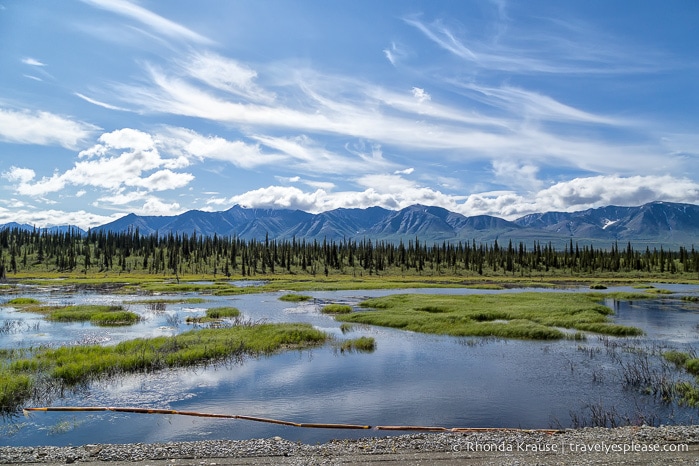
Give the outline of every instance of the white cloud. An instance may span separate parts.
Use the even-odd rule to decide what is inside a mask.
[[[309,212],[317,212],[318,205],[324,205],[327,198],[327,193],[320,189],[312,193],[307,193],[295,187],[269,186],[270,187],[257,189],[230,198],[227,204],[238,204],[245,207],[256,208],[273,208],[298,209]]]
[[[282,186],[271,186],[250,191],[227,199],[217,199],[216,203],[222,205],[238,204],[248,207],[298,209],[315,213],[340,208],[363,208],[379,206],[389,209],[399,209],[416,204],[439,206],[468,216],[479,215],[491,215],[511,220],[531,213],[551,211],[574,211],[610,205],[635,206],[658,200],[672,202],[699,203],[699,184],[688,179],[665,176],[636,176],[632,177],[602,176],[575,179],[525,194],[509,191],[497,191],[460,195],[444,193],[397,176],[384,174],[363,176],[356,180],[357,184],[366,189],[354,191],[336,191],[321,189],[312,192],[306,192],[296,187]]]
[[[152,196],[151,198],[147,199],[141,208],[136,210],[136,213],[143,215],[177,215],[183,213],[183,210],[179,203],[175,202],[165,202]]]
[[[398,66],[399,62],[407,58],[409,54],[405,47],[397,42],[393,41],[388,48],[383,50],[384,54],[387,59],[393,66]]]
[[[34,170],[30,169],[20,168],[12,166],[9,171],[2,173],[2,177],[6,179],[11,182],[18,182],[22,184],[27,183],[36,177]]]
[[[412,93],[416,100],[420,103],[431,100],[431,98],[430,94],[425,91],[424,89],[416,87],[412,87]]]
[[[326,149],[322,144],[307,136],[302,136],[283,138],[284,137],[254,136],[254,138],[264,145],[273,149],[279,153],[284,154],[295,169],[312,173],[333,173],[342,174],[364,172],[368,170],[380,170],[392,165],[383,158],[379,147],[373,145],[368,152],[364,147],[355,148],[345,147],[348,152],[355,157],[348,157]]]
[[[58,145],[70,149],[76,149],[80,144],[99,128],[87,123],[75,121],[65,117],[43,111],[33,113],[28,111],[17,111],[0,108],[0,140],[12,143],[46,145]]]
[[[405,174],[405,175],[409,175],[413,173],[414,172],[414,168],[412,167],[401,170],[397,170],[393,173],[396,175]]]
[[[82,0],[92,5],[135,20],[147,26],[153,30],[167,37],[189,41],[200,44],[209,45],[213,45],[213,41],[204,36],[135,4],[125,0]]]
[[[550,209],[578,210],[607,205],[638,205],[658,200],[673,202],[682,202],[695,203],[699,202],[699,183],[686,178],[676,178],[668,175],[660,176],[653,175],[625,177],[610,175],[576,179],[569,181],[558,183],[539,192],[537,196],[537,203]]]
[[[439,20],[424,22],[417,16],[405,17],[404,21],[418,30],[438,46],[474,66],[484,70],[528,74],[612,74],[654,71],[658,70],[662,61],[656,52],[650,49],[639,50],[623,46],[623,40],[618,37],[613,37],[579,24],[559,20],[536,19],[546,24],[547,28],[535,29],[528,27],[516,29],[509,24],[503,29],[502,17],[503,9],[498,6],[500,21],[496,26],[498,30],[496,40],[467,37],[458,26],[450,26]],[[528,20],[526,24],[536,24]]]
[[[277,153],[265,153],[259,144],[248,144],[242,141],[230,141],[217,136],[204,136],[194,131],[182,128],[168,128],[158,136],[169,152],[182,154],[186,158],[194,157],[200,161],[215,160],[227,162],[243,168],[252,168],[263,165],[277,164],[286,159],[285,155]]]
[[[549,121],[583,123],[605,125],[620,127],[629,125],[633,122],[629,120],[602,115],[598,115],[575,108],[560,102],[548,96],[535,92],[507,85],[496,87],[484,86],[470,82],[457,84],[465,89],[473,91],[471,97],[498,109],[506,109],[513,115],[519,115],[523,119],[529,119],[534,118],[538,120]]]
[[[187,74],[201,81],[209,86],[252,101],[270,103],[275,100],[275,95],[259,87],[254,81],[257,76],[256,71],[234,60],[211,53],[200,53],[193,55],[182,65]]]
[[[248,207],[271,208],[283,208],[298,209],[315,213],[340,208],[365,208],[375,206],[379,206],[390,209],[398,209],[415,204],[436,205],[445,207],[454,210],[458,202],[463,196],[448,195],[427,187],[423,187],[414,182],[393,174],[363,175],[354,181],[365,190],[359,191],[343,191],[333,192],[329,189],[318,189],[313,192],[305,192],[297,187],[289,186],[271,186],[254,190],[230,198],[227,204],[238,204]]]
[[[493,161],[492,165],[496,183],[508,186],[512,189],[517,188],[526,192],[531,192],[539,190],[544,183],[538,179],[539,167],[532,164],[524,163],[520,163],[510,160],[501,159]]]
[[[551,211],[562,211],[571,212],[610,205],[635,206],[658,200],[664,201],[696,204],[699,200],[699,184],[686,178],[676,178],[668,175],[656,176],[636,176],[626,177],[611,175],[580,178],[558,183],[532,194],[524,195],[509,191],[473,194],[457,210],[466,215],[486,214],[498,216],[508,219],[513,219],[527,214]]]
[[[24,64],[31,66],[34,66],[43,67],[47,65],[38,60],[30,57],[26,57],[21,60]]]
[[[107,190],[115,193],[126,187],[140,187],[150,192],[170,190],[185,186],[194,179],[193,175],[186,173],[177,173],[171,170],[190,164],[185,158],[162,158],[159,152],[157,143],[150,134],[127,128],[100,135],[99,143],[79,153],[78,157],[85,160],[75,162],[73,168],[61,173],[57,173],[34,182],[34,173],[29,169],[19,169],[15,167],[4,176],[18,183],[16,188],[19,195],[40,196],[63,190],[67,185],[82,186],[90,186]]]
[[[125,111],[129,111],[128,109],[121,107],[116,106],[103,102],[97,100],[86,96],[83,94],[76,92],[75,91],[74,95],[94,105],[102,107],[111,110]]]
[[[51,210],[35,210],[21,209],[5,210],[0,208],[0,224],[14,222],[31,225],[41,228],[56,226],[73,225],[85,229],[102,225],[113,221],[123,216],[123,213],[115,214],[110,216],[100,215],[84,210],[73,211]]]
[[[467,105],[439,104],[419,87],[412,93],[398,93],[341,76],[327,76],[308,70],[277,71],[288,76],[283,88],[285,98],[254,100],[259,93],[275,94],[269,90],[247,90],[254,71],[239,71],[243,65],[232,62],[242,76],[235,77],[241,96],[246,95],[251,104],[244,98],[233,100],[222,97],[217,87],[226,87],[207,72],[207,81],[191,81],[191,74],[180,67],[165,71],[150,65],[146,66],[151,85],[122,85],[115,90],[118,97],[143,112],[157,112],[195,117],[242,128],[259,142],[295,160],[297,164],[312,163],[314,169],[321,167],[328,173],[334,165],[340,173],[351,160],[338,155],[312,141],[333,135],[352,140],[366,141],[377,146],[388,145],[410,157],[427,150],[446,155],[457,153],[459,161],[490,161],[504,157],[530,160],[534,163],[572,167],[599,173],[612,172],[631,174],[658,167],[669,172],[679,172],[685,162],[679,158],[666,157],[657,151],[658,144],[647,144],[648,125],[591,113],[562,103],[542,94],[506,86],[500,88],[456,83],[474,103],[488,103],[486,114],[475,111]],[[610,129],[636,133],[643,141],[628,147],[606,134]],[[272,128],[291,131],[303,136],[269,135]],[[593,125],[593,131],[582,132],[572,123]],[[215,56],[211,59],[225,67],[226,58]],[[570,126],[548,128],[546,122]],[[379,170],[387,169],[385,159],[372,160],[384,163]],[[631,157],[636,161],[632,166],[626,163]],[[323,163],[335,159],[339,164]]]

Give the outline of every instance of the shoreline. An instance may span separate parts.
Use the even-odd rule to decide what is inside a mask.
[[[396,436],[333,440],[322,444],[313,445],[290,441],[277,437],[264,439],[196,441],[146,444],[98,444],[62,447],[43,446],[23,447],[0,447],[0,464],[24,464],[37,463],[50,465],[67,464],[95,465],[108,463],[112,466],[127,465],[178,465],[189,464],[204,465],[303,464],[425,464],[444,465],[468,463],[480,465],[509,463],[534,464],[695,464],[699,458],[699,426],[681,426],[597,428],[568,429],[555,433],[521,430],[433,433],[415,433]]]

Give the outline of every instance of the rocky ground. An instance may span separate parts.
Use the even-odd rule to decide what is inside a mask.
[[[273,438],[238,441],[207,441],[152,444],[131,444],[119,445],[105,444],[64,447],[0,447],[0,464],[25,464],[29,463],[98,465],[108,463],[112,466],[125,465],[250,465],[271,464],[294,465],[397,464],[427,464],[431,466],[461,464],[489,465],[494,464],[537,464],[541,465],[576,464],[686,464],[699,465],[699,426],[666,426],[654,428],[645,426],[610,429],[594,428],[572,429],[557,433],[518,431],[461,432],[457,433],[417,433],[406,435],[347,440],[335,440],[324,444],[312,445],[291,442],[278,437]]]

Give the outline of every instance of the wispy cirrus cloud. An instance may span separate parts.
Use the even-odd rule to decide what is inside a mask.
[[[30,57],[26,57],[21,60],[24,64],[31,66],[44,67],[46,66],[46,64],[34,58]]]
[[[214,45],[212,40],[182,25],[167,19],[149,10],[127,0],[83,0],[84,2],[105,10],[127,17],[140,23],[146,26],[150,29],[169,38],[184,40],[203,45]]]
[[[409,56],[409,53],[404,46],[399,43],[392,41],[389,47],[383,50],[385,56],[388,61],[394,66],[398,66],[402,60]]]
[[[201,162],[211,161],[212,160],[226,162],[245,169],[250,169],[260,166],[273,165],[288,161],[288,157],[276,151],[265,151],[260,143],[250,143],[240,140],[233,141],[217,136],[204,136],[192,130],[183,128],[169,127],[158,134],[158,138],[164,145],[166,150],[172,154],[178,154],[189,159],[193,158]]]
[[[502,85],[498,87],[477,84],[472,82],[454,84],[473,92],[468,96],[497,110],[505,110],[511,115],[519,115],[523,119],[533,119],[546,122],[552,121],[557,122],[592,124],[601,125],[607,127],[626,127],[635,123],[629,119],[597,114],[579,109],[563,103],[551,97],[538,92],[530,91],[525,89],[507,85]]]
[[[272,103],[275,98],[274,93],[267,91],[255,83],[257,72],[249,67],[242,64],[237,61],[209,52],[192,54],[188,59],[181,62],[187,74],[213,88],[224,91],[250,101],[257,102]]]
[[[97,106],[105,108],[111,110],[125,111],[129,111],[128,109],[109,104],[89,97],[79,92],[75,92],[74,95],[87,102]]]
[[[489,161],[503,157],[551,165],[559,165],[602,173],[611,170],[621,173],[644,170],[656,166],[661,155],[658,145],[649,141],[628,145],[608,135],[609,131],[625,132],[646,139],[649,124],[580,109],[544,94],[509,85],[483,85],[473,82],[450,80],[444,81],[471,101],[471,105],[453,105],[435,97],[425,88],[414,86],[401,92],[342,76],[330,76],[308,69],[276,70],[276,75],[286,75],[285,81],[275,81],[265,76],[266,87],[257,82],[261,74],[248,66],[215,54],[189,54],[188,62],[179,61],[172,66],[145,65],[146,83],[118,84],[113,93],[119,100],[144,113],[159,113],[199,118],[224,125],[233,125],[280,152],[278,145],[303,137],[314,139],[332,135],[349,140],[363,140],[400,149],[408,160],[420,151],[440,151],[446,155],[457,153],[461,161]],[[662,161],[663,170],[678,171],[684,162],[671,157]],[[297,132],[296,136],[270,136],[273,130]],[[287,155],[298,160],[304,156],[302,151],[289,149]],[[214,70],[231,69],[231,74],[222,79]],[[328,151],[315,150],[320,162]],[[621,161],[630,159],[638,161],[633,166]]]
[[[403,17],[404,22],[415,28],[442,49],[486,71],[531,74],[593,74],[604,75],[656,71],[662,67],[659,54],[646,48],[641,55],[614,44],[619,42],[618,38],[613,38],[584,25],[553,18],[539,18],[537,22],[528,23],[529,29],[516,28],[504,23],[507,19],[501,4],[498,8],[500,22],[495,25],[495,33],[490,37],[469,37],[463,29],[448,25],[440,19],[425,21],[418,15]]]

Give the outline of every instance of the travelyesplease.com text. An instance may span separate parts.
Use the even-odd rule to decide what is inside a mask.
[[[624,454],[629,453],[678,452],[686,452],[690,450],[688,444],[676,443],[661,444],[657,443],[639,443],[635,442],[625,443],[584,443],[566,442],[554,443],[542,442],[538,443],[522,442],[509,443],[505,442],[466,442],[462,444],[453,445],[452,450],[456,452],[535,452],[558,453],[620,453]]]

